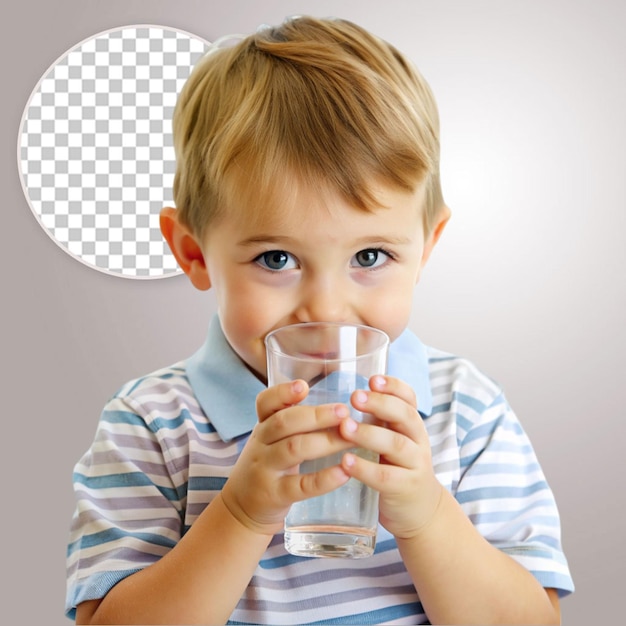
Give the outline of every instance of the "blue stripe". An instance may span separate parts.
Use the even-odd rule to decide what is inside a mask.
[[[508,487],[510,486],[499,487],[501,486],[480,488],[457,492],[455,497],[460,504],[484,500],[489,500],[518,498],[525,498],[540,491],[548,490],[548,484],[543,480],[530,485],[522,487]]]
[[[486,409],[488,406],[476,399],[475,397],[460,393],[461,392],[452,392],[452,399],[451,403],[456,403],[464,405],[478,413],[483,413]]]
[[[448,412],[450,411],[451,404],[448,401],[447,403],[443,403],[438,405],[433,406],[431,413],[431,415]]]
[[[471,431],[474,426],[474,423],[463,415],[457,413],[456,415],[457,433],[465,433],[465,435]],[[457,443],[459,446],[463,443],[459,435],[457,435]]]
[[[444,356],[440,357],[430,356],[429,359],[429,363],[439,363],[459,360],[459,357],[454,355],[447,355],[449,356]],[[445,372],[447,378],[449,378],[450,377],[449,372]]]
[[[482,425],[474,427],[467,435],[463,443],[466,444],[477,439],[487,439],[492,435],[496,429],[500,429],[502,431],[511,431],[518,435],[523,435],[523,430],[518,422],[510,421],[504,419],[504,414],[497,419]]]
[[[216,432],[214,427],[208,422],[200,422],[194,419],[187,409],[182,409],[180,414],[176,417],[167,419],[160,417],[156,417],[147,424],[144,418],[132,412],[117,410],[104,410],[102,416],[102,420],[114,424],[119,423],[139,426],[150,429],[153,433],[162,430],[174,430],[184,425],[186,421],[191,421],[197,431],[204,434]]]
[[[303,626],[347,625],[361,625],[366,626],[383,623],[409,616],[421,617],[425,613],[420,602],[413,602],[368,612],[356,614],[319,621],[303,623],[298,622]],[[232,626],[248,626],[250,622],[229,621],[226,623]]]
[[[562,553],[559,545],[555,551],[546,541],[544,546],[540,543],[543,539],[533,536],[527,541],[532,542],[527,544],[521,543],[514,545],[507,544],[505,545],[499,545],[498,542],[494,542],[494,547],[511,556],[522,557],[528,557],[554,561],[563,563],[564,561],[558,556]],[[542,563],[537,567],[541,568],[545,563]],[[549,540],[554,543],[554,537]]]
[[[111,410],[104,410],[102,413],[102,420],[111,423],[121,423],[139,426],[148,427],[144,419],[135,413],[127,411]]]
[[[506,406],[506,402],[501,394],[495,397],[491,404],[487,405],[472,396],[458,392],[453,392],[451,401],[433,406],[431,414],[448,412],[452,411],[452,403],[460,405],[468,408],[477,413],[482,414],[489,408],[501,405]],[[457,416],[457,423],[461,423],[466,431],[470,430],[473,425],[472,420],[464,417],[457,408],[455,412]]]
[[[375,554],[383,553],[386,552],[397,549],[396,539],[392,537],[391,539],[384,540],[377,542],[375,549]]]
[[[222,489],[227,479],[226,477],[222,477],[210,476],[206,477],[198,476],[193,476],[189,479],[188,486],[188,491],[218,491]]]
[[[424,615],[424,610],[422,604],[416,601],[410,603],[388,607],[372,611],[308,623],[308,626],[339,625],[365,625],[382,624],[405,617],[412,616],[418,617]]]
[[[261,559],[259,566],[263,569],[270,570],[282,568],[300,562],[309,560],[309,557],[301,557],[289,554],[283,554],[283,555],[266,559]],[[394,537],[377,542],[375,549],[375,555],[393,550],[398,548]]]
[[[124,395],[130,396],[146,379],[144,378],[138,378],[134,383],[128,390]],[[118,393],[118,398],[119,396],[119,391]]]
[[[165,381],[175,377],[181,377],[185,372],[184,368],[167,368],[171,371],[162,373],[157,376],[151,375],[139,378],[131,382],[131,386],[124,394],[125,396],[129,396],[140,386],[145,382],[149,380],[154,380],[156,381],[161,380]],[[120,391],[114,397],[119,397]],[[126,387],[125,385],[122,390]]]
[[[175,546],[176,542],[162,536],[156,534],[139,532],[123,531],[117,528],[111,528],[99,532],[83,536],[78,540],[68,546],[68,556],[78,548],[89,548],[129,537],[151,544],[172,549]]]
[[[526,455],[535,453],[532,447],[529,443],[522,446],[514,442],[507,442],[491,441],[488,450],[480,450],[473,455],[462,457],[460,459],[460,465],[461,469],[466,468],[474,463],[478,457],[484,454],[491,455],[495,452],[507,454],[510,453],[521,454]]]
[[[262,569],[269,570],[277,569],[307,560],[307,557],[301,557],[289,554],[285,554],[280,556],[266,559],[260,559],[259,565]]]
[[[503,463],[483,463],[475,465],[470,472],[472,476],[481,475],[521,475],[532,474],[533,472],[540,471],[541,469],[538,463],[534,462],[524,466],[514,465]],[[461,459],[461,464],[463,467],[465,459]]]
[[[562,548],[560,541],[556,537],[547,535],[533,535],[531,539],[532,543],[541,543],[546,545],[557,551],[561,552]],[[560,526],[559,521],[555,520],[549,525],[554,526]],[[540,555],[545,557],[545,551]],[[550,553],[550,558],[552,558],[554,554]],[[540,521],[544,518],[538,518]],[[544,522],[544,525],[548,525],[548,524]]]
[[[147,486],[155,488],[171,502],[177,502],[179,498],[179,494],[175,488],[170,488],[159,486],[152,482],[148,476],[142,472],[137,471],[118,474],[113,474],[98,476],[86,476],[78,472],[74,472],[73,477],[74,483],[78,483],[83,485],[90,489],[127,488],[132,488],[140,486]]]
[[[470,519],[474,525],[499,523],[507,523],[511,521],[516,520],[527,512],[533,510],[534,506],[527,507],[522,511],[501,511],[480,513],[470,515]],[[555,516],[541,516],[533,515],[532,520],[532,526],[536,524],[554,527],[560,527],[559,518]],[[552,500],[543,500],[537,503],[538,508],[547,504],[550,506],[554,505]],[[514,527],[520,527],[528,525],[528,520],[522,520]]]
[[[570,577],[557,572],[550,572],[539,570],[537,571],[531,571],[531,572],[544,588],[555,588],[558,592],[559,598],[563,598],[567,596],[575,590],[575,587],[571,578]]]

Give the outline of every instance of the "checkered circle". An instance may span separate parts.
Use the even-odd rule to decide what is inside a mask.
[[[195,63],[210,48],[209,43],[187,33],[158,26],[130,26],[104,32],[82,42],[63,55],[39,81],[25,109],[19,134],[18,161],[25,195],[38,221],[55,242],[75,258],[98,270],[129,278],[159,278],[181,272],[159,230],[159,212],[164,205],[171,205],[175,161],[171,131],[171,119],[177,96]]]

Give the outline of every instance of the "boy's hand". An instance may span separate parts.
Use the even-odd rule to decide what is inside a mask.
[[[370,391],[357,391],[353,393],[351,400],[354,407],[360,411],[371,414],[386,426],[358,423],[351,419],[344,420],[340,427],[341,434],[355,446],[380,453],[380,464],[362,459],[352,454],[345,454],[342,464],[345,472],[380,492],[380,523],[396,537],[409,538],[414,536],[433,519],[443,488],[435,476],[432,466],[431,451],[427,432],[418,410],[414,392],[407,384],[395,378],[382,376],[375,376],[370,379]]]
[[[272,535],[282,530],[284,519],[292,503],[329,492],[344,484],[350,478],[339,465],[310,474],[298,474],[298,467],[301,462],[318,458],[349,448],[353,445],[340,436],[338,426],[349,414],[348,408],[340,403],[317,406],[295,405],[306,397],[309,388],[303,380],[269,387],[257,396],[257,411],[259,422],[254,429],[221,493],[224,503],[237,520],[255,532]]]

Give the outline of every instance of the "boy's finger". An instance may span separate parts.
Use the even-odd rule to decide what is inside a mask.
[[[358,423],[350,418],[342,422],[340,429],[341,435],[355,447],[369,450],[378,454],[389,464],[408,469],[415,469],[423,456],[420,452],[420,446],[412,439],[397,431],[375,425]]]
[[[343,456],[341,465],[344,472],[348,475],[376,490],[383,493],[391,494],[404,483],[402,477],[404,470],[391,464],[376,463],[362,458],[353,453],[348,453]]]
[[[417,442],[426,441],[428,437],[424,423],[415,406],[404,399],[395,395],[371,391],[358,390],[352,394],[351,401],[352,405],[361,412],[373,415],[376,419],[385,424],[388,428],[404,435]]]
[[[275,471],[291,473],[303,462],[308,461],[319,460],[322,465],[328,466],[332,464],[338,465],[340,453],[352,448],[352,444],[340,436],[336,428],[330,428],[320,431],[294,436],[279,442],[271,448],[271,454],[268,459],[268,463]],[[333,455],[338,455],[336,461],[332,460]]]
[[[418,405],[416,396],[414,390],[407,384],[403,381],[395,377],[379,375],[375,375],[370,378],[369,384],[372,391],[395,396],[403,400],[411,406],[416,409]]]
[[[281,483],[279,488],[283,499],[288,502],[295,502],[325,494],[331,492],[347,482],[350,477],[344,471],[341,466],[337,465],[313,473],[285,476],[281,479]]]
[[[256,403],[257,416],[260,422],[264,421],[266,418],[280,410],[298,403],[302,401],[308,393],[308,386],[306,382],[302,380],[297,380],[286,383],[278,384],[263,391],[257,396]]]
[[[316,406],[303,405],[291,406],[279,410],[256,426],[256,435],[261,444],[270,445],[296,436],[319,431],[327,431],[334,428],[349,415],[349,409],[343,404],[328,404]]]

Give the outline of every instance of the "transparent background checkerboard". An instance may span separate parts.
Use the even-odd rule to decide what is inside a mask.
[[[158,278],[181,272],[159,230],[159,212],[164,205],[171,205],[175,162],[171,133],[171,119],[177,96],[195,63],[209,48],[209,43],[184,32],[156,26],[131,26],[101,33],[77,45],[58,60],[39,82],[25,109],[19,136],[18,157],[24,191],[32,211],[48,234],[71,255],[93,268],[127,278]]]

